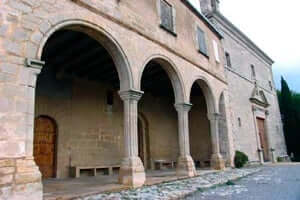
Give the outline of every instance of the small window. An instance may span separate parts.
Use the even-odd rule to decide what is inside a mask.
[[[227,52],[225,52],[226,61],[226,65],[229,67],[231,67],[231,61],[230,54]]]
[[[205,34],[202,30],[201,28],[197,27],[197,36],[198,48],[199,52],[205,55],[206,56],[208,56],[206,41]]]
[[[108,92],[107,90],[106,99],[107,105],[108,105],[112,106],[114,102],[114,98],[113,91],[109,90]]]
[[[273,91],[273,86],[272,81],[269,81],[269,86],[271,91]]]
[[[238,120],[238,124],[240,128],[242,125],[241,118],[239,116]]]
[[[214,39],[213,41],[213,45],[214,51],[216,62],[220,63],[218,62],[220,62],[219,51],[218,45],[216,41]]]
[[[174,29],[173,10],[173,9],[171,5],[167,2],[164,0],[160,0],[160,7],[161,23],[161,27],[165,29],[170,32],[174,33],[175,32]]]
[[[252,79],[256,79],[256,74],[254,65],[251,65],[251,73]]]

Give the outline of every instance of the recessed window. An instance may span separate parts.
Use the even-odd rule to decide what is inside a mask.
[[[231,67],[231,61],[230,54],[227,52],[225,52],[226,64],[228,67]]]
[[[108,90],[106,94],[106,101],[107,105],[108,105],[112,106],[114,102],[114,98],[113,91],[109,90]]]
[[[271,91],[273,91],[273,86],[272,81],[269,81],[269,86]]]
[[[242,125],[241,118],[239,116],[238,120],[238,124],[240,128]]]
[[[220,62],[219,51],[218,43],[214,40],[213,41],[213,45],[214,51],[216,62],[220,63],[218,62]]]
[[[164,0],[160,0],[160,10],[161,24],[160,26],[164,29],[168,31],[173,34],[175,34],[174,24],[174,20],[173,9],[171,5],[166,1]]]
[[[207,46],[206,43],[206,39],[204,31],[199,27],[197,27],[197,36],[198,48],[199,52],[206,56],[208,56]]]
[[[255,66],[253,65],[251,65],[251,75],[252,79],[256,79],[256,77]]]

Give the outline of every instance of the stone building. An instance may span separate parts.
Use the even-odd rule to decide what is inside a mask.
[[[75,168],[98,166],[97,173],[119,173],[119,183],[132,187],[137,187],[144,184],[147,171],[163,164],[172,167],[176,166],[176,176],[196,176],[196,168],[209,166],[215,169],[222,169],[226,166],[233,166],[232,162],[235,150],[241,150],[249,154],[251,161],[258,161],[261,141],[266,141],[265,157],[261,156],[261,160],[270,158],[269,149],[274,147],[276,156],[285,155],[285,148],[276,96],[272,83],[271,60],[217,11],[217,2],[204,1],[200,4],[195,0],[101,0],[1,0],[0,5],[0,185],[0,199],[42,199],[42,179],[53,178],[61,179],[71,177]],[[251,78],[248,72],[249,63],[254,66],[256,76]]]
[[[274,84],[272,68],[273,60],[258,47],[244,34],[227,19],[219,10],[219,0],[201,0],[202,13],[217,27],[224,37],[222,41],[224,50],[225,68],[226,79],[228,82],[228,86],[230,113],[230,123],[232,127],[232,134],[234,149],[240,150],[247,153],[251,161],[259,161],[262,162],[272,160],[272,152],[277,156],[286,156],[286,147],[284,138],[278,101]],[[221,127],[220,131],[224,130]]]

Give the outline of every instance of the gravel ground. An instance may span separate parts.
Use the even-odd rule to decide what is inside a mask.
[[[190,196],[184,199],[189,200],[253,200],[300,200],[300,165],[292,165],[285,165],[269,166],[263,167],[261,171],[255,174],[239,180],[233,182],[234,185],[231,184],[215,188],[197,192]]]
[[[222,184],[228,183],[228,180],[234,180],[252,174],[261,170],[260,168],[248,168],[246,169],[232,169],[224,171],[213,173],[207,174],[193,178],[164,183],[156,185],[148,186],[132,190],[126,190],[121,192],[104,194],[93,195],[89,196],[76,198],[76,200],[121,200],[125,199],[136,200],[158,200],[177,199],[182,198],[187,195],[198,191],[202,191],[208,188]],[[193,199],[197,199],[197,197],[193,197]]]

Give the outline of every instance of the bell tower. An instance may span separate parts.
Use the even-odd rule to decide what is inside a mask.
[[[219,6],[220,0],[200,0],[201,9],[202,13],[206,15],[207,14],[217,11],[219,11]]]

